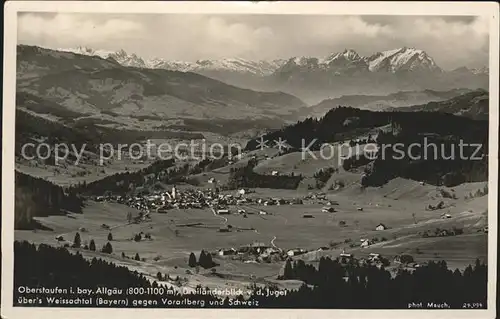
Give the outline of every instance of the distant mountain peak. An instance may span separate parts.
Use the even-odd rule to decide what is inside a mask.
[[[462,67],[460,67],[453,70],[451,72],[460,74],[465,74],[484,75],[489,75],[489,68],[486,66],[485,66],[478,68],[468,68],[464,66]]]
[[[79,46],[78,45],[77,50],[83,53],[88,53],[89,55],[93,55],[95,51],[91,48],[84,46]]]
[[[489,68],[486,66],[484,66],[480,68],[475,68],[471,69],[471,71],[473,74],[480,75],[480,74],[489,75]]]
[[[327,64],[337,60],[356,61],[358,61],[363,59],[355,50],[351,49],[346,49],[342,52],[332,54],[325,59],[324,58],[324,63],[326,63]]]
[[[341,55],[350,60],[354,60],[361,59],[361,56],[353,49],[346,49],[341,53],[343,54]]]
[[[411,47],[404,47],[400,48],[379,52],[367,58],[366,59],[370,71],[374,72],[383,71],[395,73],[401,71],[442,71],[435,62],[425,51]]]

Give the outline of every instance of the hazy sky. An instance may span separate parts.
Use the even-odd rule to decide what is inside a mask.
[[[423,49],[444,69],[452,69],[460,66],[477,67],[488,65],[488,20],[480,17],[353,16],[259,15],[206,15],[172,14],[77,14],[22,13],[18,21],[18,42],[54,48],[67,48],[79,46],[86,46],[96,49],[116,50],[121,49],[147,58],[158,57],[175,60],[194,61],[198,59],[213,59],[225,57],[239,57],[253,59],[289,58],[295,56],[312,56],[321,57],[350,47],[362,55],[369,55],[376,52],[405,46]]]

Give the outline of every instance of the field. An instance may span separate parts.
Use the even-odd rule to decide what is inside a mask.
[[[284,287],[298,287],[299,283],[294,281],[277,281],[276,278],[284,262],[258,263],[247,263],[227,257],[214,257],[218,264],[215,273],[202,269],[198,273],[188,266],[188,256],[192,251],[197,257],[202,249],[213,252],[223,248],[236,248],[256,242],[286,250],[302,247],[310,252],[293,258],[301,258],[314,264],[323,256],[337,257],[343,249],[358,258],[375,252],[391,259],[401,253],[411,254],[419,264],[431,260],[445,260],[451,268],[463,268],[478,258],[486,261],[487,251],[487,235],[482,230],[487,224],[487,196],[464,200],[464,195],[484,187],[485,183],[464,184],[445,191],[456,195],[455,199],[439,197],[440,192],[436,187],[402,179],[396,179],[380,188],[362,189],[354,183],[342,190],[327,193],[327,200],[336,201],[335,213],[325,213],[320,210],[325,206],[326,200],[304,201],[304,205],[260,206],[229,207],[234,214],[241,207],[248,212],[247,218],[237,214],[217,215],[210,209],[173,209],[164,214],[152,213],[150,221],[137,224],[127,224],[126,217],[128,212],[139,213],[135,209],[115,203],[89,201],[82,214],[65,216],[51,216],[37,220],[54,231],[16,231],[16,239],[61,246],[54,238],[59,235],[71,242],[78,230],[84,244],[94,239],[98,251],[107,241],[107,236],[111,231],[113,251],[111,255],[98,252],[83,251],[84,255],[91,257],[97,255],[154,277],[157,272],[187,278],[186,286],[195,287],[198,283],[208,287],[225,287],[229,285],[243,287],[253,282],[262,283],[273,281]],[[267,198],[271,197],[288,198],[307,196],[307,191],[295,190],[256,189],[248,197]],[[455,236],[423,238],[418,233],[438,229],[463,228],[464,234]],[[360,243],[361,239],[378,238],[377,242],[366,248],[350,247],[350,243]],[[442,200],[446,204],[444,209],[429,211],[425,209],[429,203],[433,205]],[[151,240],[133,241],[133,236],[140,232],[151,234]],[[232,225],[232,232],[219,232],[219,227]],[[387,226],[386,230],[376,231],[375,227],[381,223]],[[144,261],[131,260],[137,252]],[[108,224],[112,229],[102,229],[101,224]],[[444,213],[450,214],[450,218],[442,219]],[[303,214],[310,214],[314,218],[304,218]],[[268,215],[259,215],[262,209]],[[131,258],[122,258],[122,253]]]

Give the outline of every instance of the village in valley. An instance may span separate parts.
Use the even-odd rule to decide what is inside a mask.
[[[97,196],[93,199],[98,202],[114,202],[124,204],[137,209],[139,213],[135,217],[128,214],[127,219],[131,222],[138,224],[152,219],[151,212],[155,213],[166,214],[173,209],[209,209],[215,216],[219,216],[225,220],[222,226],[217,229],[218,232],[230,232],[255,231],[255,229],[236,227],[228,224],[225,215],[238,215],[245,219],[250,215],[258,215],[265,216],[273,214],[265,210],[266,206],[297,205],[303,205],[304,201],[315,204],[324,204],[320,211],[322,214],[335,213],[339,202],[327,200],[326,193],[312,194],[303,198],[286,199],[282,198],[254,198],[245,196],[250,190],[243,189],[237,190],[236,195],[228,194],[221,194],[218,189],[210,189],[200,190],[186,189],[181,192],[174,186],[170,192],[166,191],[142,197],[137,197],[125,199],[121,196]],[[264,263],[284,261],[288,258],[308,253],[314,251],[327,251],[332,248],[324,245],[312,251],[302,248],[293,248],[285,249],[278,247],[273,243],[268,244],[258,241],[238,247],[225,247],[209,253],[222,257],[227,256],[234,260],[238,260],[248,263],[255,262]],[[350,262],[371,263],[382,266],[382,260],[380,254],[370,253],[368,258],[362,258],[358,261],[350,254],[343,250],[339,255],[343,262]],[[371,239],[360,239],[359,247],[365,248],[374,243]],[[186,224],[178,224],[177,227],[204,227],[204,223],[188,223]],[[382,231],[388,228],[381,222],[375,227],[375,231]],[[418,267],[418,264],[407,258],[410,262],[405,262],[411,267]],[[301,218],[314,218],[314,214],[304,213]],[[396,256],[395,261],[400,264],[400,256]],[[216,182],[212,177],[208,183]],[[109,228],[107,224],[103,224],[102,228]],[[254,206],[264,206],[260,210]],[[363,211],[359,207],[357,211]]]
[[[146,273],[153,278],[159,279],[176,287],[193,288],[199,283],[214,287],[234,286],[239,288],[254,284],[277,287],[283,289],[298,287],[296,281],[287,279],[285,273],[286,265],[300,260],[315,265],[324,257],[334,258],[344,265],[374,266],[390,270],[395,275],[402,269],[412,271],[432,260],[447,258],[449,263],[458,267],[464,267],[470,259],[461,251],[435,250],[433,242],[447,240],[461,242],[466,241],[473,245],[486,234],[485,216],[464,208],[470,206],[455,194],[467,193],[467,189],[437,188],[423,183],[398,180],[391,184],[400,188],[391,192],[392,197],[368,193],[356,198],[343,196],[343,192],[358,188],[356,179],[351,178],[352,184],[337,191],[311,191],[309,187],[295,191],[252,188],[247,187],[228,189],[212,174],[203,173],[195,175],[204,182],[195,186],[184,183],[138,191],[127,195],[116,195],[111,191],[86,197],[89,204],[83,215],[54,216],[44,219],[47,225],[60,225],[62,234],[55,237],[59,245],[72,249],[77,249],[90,256],[98,255]],[[433,202],[438,202],[434,210],[424,206],[419,199],[402,202],[398,200],[415,192],[424,194]],[[42,231],[18,232],[21,238],[35,237],[44,242],[52,242]],[[88,246],[90,242],[112,245],[111,253],[106,249],[91,251]],[[281,155],[261,156],[260,163],[276,161]],[[283,172],[271,164],[270,175],[279,178]],[[102,210],[109,211],[108,216],[103,218]],[[74,238],[77,233],[79,243],[76,247]],[[456,207],[457,202],[464,207],[463,211]],[[409,202],[414,209],[408,211]]]

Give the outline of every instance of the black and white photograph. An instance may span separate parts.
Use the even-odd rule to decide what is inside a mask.
[[[51,318],[66,318],[79,313],[94,317],[127,314],[125,309],[163,309],[159,317],[204,316],[209,310],[212,316],[233,318],[258,316],[301,318],[317,309],[319,317],[346,316],[359,310],[405,310],[404,316],[494,318],[496,297],[498,140],[498,3],[428,3],[376,2],[372,3],[146,2],[12,1],[5,8],[4,85],[2,163],[2,317],[9,319],[39,312]]]

